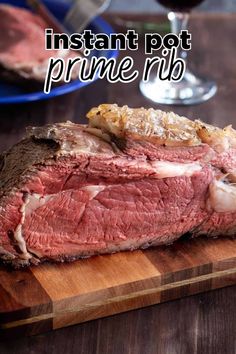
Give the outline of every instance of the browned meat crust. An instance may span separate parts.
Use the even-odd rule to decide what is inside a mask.
[[[19,267],[31,264],[38,264],[44,261],[68,261],[93,255],[101,254],[171,243],[187,232],[197,235],[202,234],[210,236],[234,236],[236,228],[236,188],[234,182],[236,168],[235,132],[230,126],[224,129],[216,128],[198,121],[192,121],[174,114],[154,110],[136,109],[114,105],[102,105],[89,112],[90,126],[74,124],[69,122],[28,129],[26,137],[0,157],[0,258],[15,267]]]

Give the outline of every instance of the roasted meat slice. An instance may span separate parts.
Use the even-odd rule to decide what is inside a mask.
[[[72,260],[97,254],[108,253],[171,243],[187,232],[195,236],[202,234],[210,236],[234,236],[236,229],[236,188],[234,183],[236,166],[235,141],[235,131],[230,127],[223,129],[212,127],[200,121],[191,121],[186,118],[156,110],[134,109],[112,105],[102,105],[88,112],[89,125],[80,125],[69,122],[28,129],[26,137],[3,155],[0,161],[0,250],[1,259],[16,267],[33,263],[37,264],[45,260],[56,261]]]
[[[39,16],[26,9],[12,6],[5,4],[0,4],[0,31],[1,35],[0,44],[0,77],[5,80],[19,83],[25,85],[30,89],[39,86],[43,86],[48,66],[48,61],[50,57],[58,58],[57,57],[63,58],[66,62],[68,58],[80,56],[78,52],[73,52],[69,50],[45,50],[45,30],[48,26]],[[79,68],[78,65],[72,72],[72,79],[76,79]]]

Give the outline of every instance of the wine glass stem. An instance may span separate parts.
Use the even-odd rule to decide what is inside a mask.
[[[170,22],[171,26],[171,32],[177,35],[179,35],[182,30],[187,30],[188,27],[189,13],[171,12],[168,13],[168,18]],[[177,49],[177,57],[182,58],[186,63],[187,55],[187,51],[183,50],[180,45]]]

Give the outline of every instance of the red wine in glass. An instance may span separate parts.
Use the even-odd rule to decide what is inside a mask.
[[[204,0],[157,0],[160,4],[172,10],[173,11],[187,12],[191,10],[192,8],[201,4]]]
[[[215,82],[204,77],[197,76],[189,70],[186,60],[187,56],[187,52],[182,50],[180,46],[176,50],[178,58],[182,58],[185,64],[185,72],[182,79],[180,81],[176,82],[165,80],[161,80],[157,77],[156,72],[152,73],[148,82],[140,81],[140,90],[145,97],[158,104],[190,105],[203,102],[209,99],[216,93],[217,89]],[[177,35],[183,30],[187,30],[188,21],[190,10],[204,1],[205,0],[155,0],[170,10],[171,11],[167,14],[171,24],[171,32]],[[198,39],[198,36],[195,36],[195,32],[191,34],[193,39]]]

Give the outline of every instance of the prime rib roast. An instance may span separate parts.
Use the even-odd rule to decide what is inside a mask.
[[[76,57],[80,55],[78,51],[76,53],[69,50],[45,50],[45,28],[50,27],[41,17],[26,9],[4,4],[0,4],[0,31],[1,35],[0,44],[0,78],[6,81],[17,83],[24,86],[30,90],[39,87],[43,86],[48,65],[48,61],[50,57],[58,58],[56,57],[64,58],[65,62],[69,58]],[[79,67],[76,67],[72,72],[72,79],[76,78]]]
[[[174,114],[152,109],[134,109],[109,104],[105,104],[93,109],[88,113],[89,125],[82,125],[68,122],[38,127],[28,128],[26,137],[1,156],[0,163],[0,256],[3,261],[17,267],[48,261],[70,261],[88,256],[172,243],[184,234],[215,236],[234,236],[236,229],[236,131],[230,126],[223,129],[217,128],[199,121],[192,121]]]

